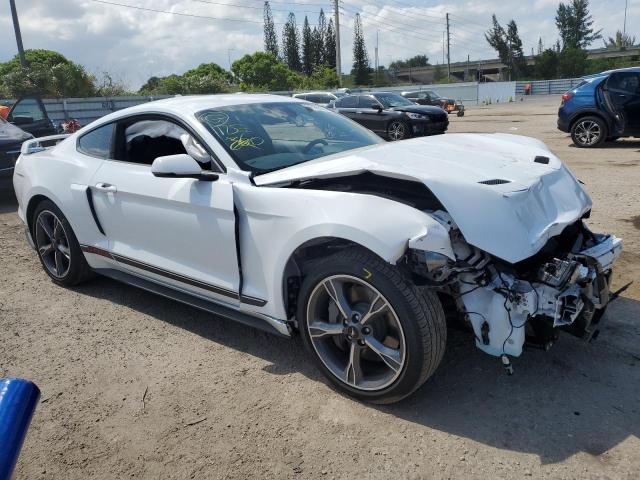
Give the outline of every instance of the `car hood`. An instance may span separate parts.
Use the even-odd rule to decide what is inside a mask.
[[[397,111],[413,113],[417,113],[425,115],[432,114],[438,115],[445,114],[444,110],[438,106],[420,105],[416,104],[416,105],[393,107],[389,110]]]
[[[574,176],[548,148],[545,144],[533,138],[504,134],[448,134],[376,145],[315,160],[255,177],[255,184],[259,186],[286,184],[302,179],[341,177],[368,172],[379,175],[422,182],[430,189],[449,213],[468,242],[493,255],[511,263],[515,263],[530,257],[539,251],[550,237],[557,235],[568,225],[574,223],[590,210],[592,201]]]
[[[10,123],[6,122],[0,121],[0,148],[5,145],[13,145],[18,142],[22,142],[33,137],[32,135],[24,131]]]

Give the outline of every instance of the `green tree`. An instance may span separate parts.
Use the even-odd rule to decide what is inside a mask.
[[[581,76],[585,73],[587,66],[587,53],[584,49],[578,48],[566,47],[560,53],[558,59],[558,72],[560,76],[564,78]]]
[[[326,65],[325,40],[327,28],[325,15],[323,10],[321,8],[318,20],[318,26],[313,29],[312,35],[314,46],[314,51],[315,55],[314,60],[314,65],[318,66],[322,65]]]
[[[523,45],[519,35],[517,25],[513,19],[507,24],[506,41],[509,52],[509,66],[515,79],[526,77],[527,71],[527,66],[523,49]]]
[[[283,58],[287,66],[292,70],[297,72],[301,72],[300,49],[299,35],[296,23],[295,15],[291,12],[288,17],[288,19],[284,26],[283,31],[282,50],[283,48]]]
[[[316,68],[311,76],[305,78],[302,87],[306,89],[333,89],[339,87],[339,80],[335,70],[323,65],[321,65],[316,67]]]
[[[544,50],[543,43],[541,37],[539,37],[537,52],[537,55],[541,55],[542,54]]]
[[[270,5],[268,1],[264,1],[264,45],[265,51],[271,53],[277,58],[279,57],[279,50],[277,36],[274,23]]]
[[[566,4],[560,3],[557,10],[555,19],[562,43],[562,48],[579,48],[583,49],[587,47],[596,40],[601,38],[601,30],[595,31],[592,26],[594,22],[588,8],[588,0],[572,0]]]
[[[608,39],[604,39],[605,48],[614,49],[622,49],[634,46],[636,42],[636,37],[625,34],[619,30],[615,33],[615,37],[608,37]]]
[[[136,94],[129,90],[123,81],[114,79],[112,75],[107,72],[103,72],[101,78],[96,80],[96,86],[95,95],[103,97],[130,96]]]
[[[485,38],[491,47],[496,51],[501,62],[507,66],[509,63],[509,52],[506,37],[506,33],[504,29],[499,23],[495,14],[492,14],[492,27],[489,31],[485,33]]]
[[[536,56],[534,68],[535,76],[541,79],[552,79],[558,77],[558,53],[553,49],[545,49],[540,55]]]
[[[335,32],[333,20],[334,19],[330,18],[327,26],[324,43],[324,63],[331,68],[336,69],[336,49]]]
[[[181,75],[174,74],[164,77],[152,77],[140,88],[139,93],[146,95],[164,95],[187,94],[211,94],[229,91],[230,83],[232,78],[231,73],[214,63],[203,63],[197,67],[189,70]]]
[[[231,82],[232,76],[230,72],[221,67],[217,64],[212,62],[213,63],[204,63],[193,69],[191,69],[184,73],[184,77],[206,77],[204,76],[219,77],[227,82]]]
[[[302,72],[307,75],[311,75],[313,72],[315,64],[315,47],[311,29],[307,17],[305,15],[302,32]]]
[[[399,60],[392,62],[389,66],[390,69],[396,70],[404,68],[424,67],[429,65],[428,57],[425,55],[417,55],[405,60]]]
[[[26,68],[22,68],[17,55],[7,62],[0,64],[0,90],[4,90],[9,96],[16,97],[29,94],[35,94],[47,97],[55,97],[66,96],[81,97],[92,96],[95,92],[95,78],[91,75],[81,66],[67,59],[58,52],[41,49],[24,51],[27,64]]]
[[[256,52],[251,55],[248,54],[233,63],[232,67],[232,71],[239,80],[241,88],[248,91],[282,91],[294,89],[302,83],[302,77],[290,69],[283,63],[279,61],[273,54],[265,52]]]
[[[354,24],[353,66],[351,74],[354,78],[355,83],[358,85],[367,85],[371,83],[371,70],[368,55],[366,49],[364,37],[360,15],[356,13]]]

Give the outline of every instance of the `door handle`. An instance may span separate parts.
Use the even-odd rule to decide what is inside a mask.
[[[95,188],[100,191],[107,192],[113,192],[113,193],[117,192],[117,187],[108,183],[106,183],[100,182],[95,185]]]

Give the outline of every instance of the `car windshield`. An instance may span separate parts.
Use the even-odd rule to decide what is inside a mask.
[[[196,117],[219,141],[242,169],[258,174],[274,171],[321,157],[384,142],[380,138],[368,130],[343,116],[316,105],[294,102],[277,103],[260,103],[228,106],[198,112]]]
[[[389,93],[380,93],[374,95],[374,98],[380,102],[385,108],[405,106],[415,106],[413,102],[397,94]]]
[[[427,93],[430,97],[434,99],[438,99],[442,98],[439,94],[433,91],[427,91]]]

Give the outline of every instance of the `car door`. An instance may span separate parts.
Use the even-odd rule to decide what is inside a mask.
[[[157,178],[151,172],[151,162],[158,156],[179,153],[181,142],[165,123],[187,133],[188,129],[171,118],[156,115],[121,120],[116,125],[111,158],[105,160],[90,182],[96,214],[108,239],[109,251],[122,270],[227,304],[238,306],[239,275],[235,237],[235,218],[232,185],[221,170],[217,181],[206,181],[190,178]]]
[[[30,133],[35,137],[41,137],[56,134],[55,129],[45,110],[43,102],[38,97],[21,97],[12,107],[7,116],[7,120],[11,123]]]
[[[350,95],[343,98],[336,102],[336,107],[339,112],[347,117],[357,121],[356,119],[357,115],[356,113],[358,104],[358,96],[354,95]]]
[[[384,119],[385,117],[384,110],[381,111],[382,106],[372,95],[358,95],[358,106],[356,110],[355,120],[362,125],[375,132],[379,132],[385,130],[385,123]]]
[[[637,134],[640,130],[640,73],[634,72],[616,72],[611,75],[604,85],[604,89],[609,98],[610,102],[614,105],[617,113],[621,113],[624,120],[624,135]]]

